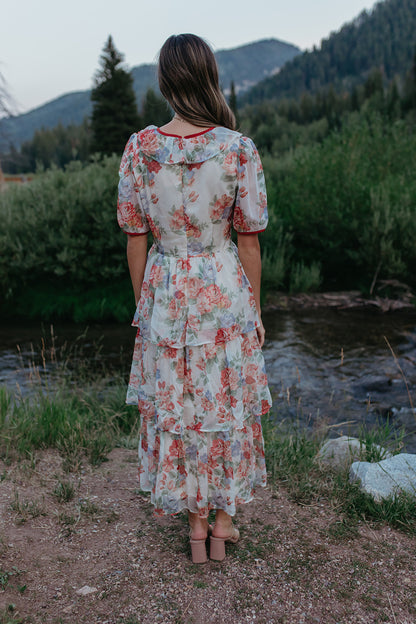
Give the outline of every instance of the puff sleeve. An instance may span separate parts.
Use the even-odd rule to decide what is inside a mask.
[[[127,143],[121,161],[119,172],[117,215],[118,224],[125,233],[132,236],[146,234],[150,229],[141,202],[139,191],[141,181],[141,175],[136,175],[134,171],[134,166],[137,159],[136,151],[137,147],[136,134],[133,134]]]
[[[267,203],[266,189],[263,169],[258,152],[252,140],[247,137],[241,137],[240,142],[237,164],[237,169],[238,185],[233,215],[233,226],[236,231],[241,234],[259,233],[265,230],[268,222]]]

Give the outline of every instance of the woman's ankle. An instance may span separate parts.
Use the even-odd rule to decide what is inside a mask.
[[[199,517],[197,513],[188,512],[188,519],[189,523],[192,533],[192,537],[195,539],[202,539],[207,536],[208,528],[208,522],[207,518],[203,518]]]
[[[228,514],[222,510],[217,510],[216,514],[215,525],[213,531],[213,536],[223,537],[228,535],[233,526],[232,521],[232,517]]]

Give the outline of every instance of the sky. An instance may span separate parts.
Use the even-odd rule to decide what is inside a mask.
[[[205,38],[215,50],[234,47],[265,38],[276,38],[296,45],[304,50],[320,44],[321,40],[366,9],[372,9],[375,0],[255,0],[211,0],[204,2],[197,0],[122,0],[118,2],[114,0],[20,0],[16,2],[0,0],[0,71],[7,83],[9,93],[13,96],[18,113],[23,113],[65,93],[91,88],[93,76],[98,67],[98,59],[108,35],[112,35],[117,49],[123,53],[128,67],[156,61],[158,51],[168,36],[190,31]]]

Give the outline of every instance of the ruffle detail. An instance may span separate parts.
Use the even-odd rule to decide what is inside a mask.
[[[145,340],[138,334],[136,338],[129,386],[126,400],[128,404],[138,405],[142,419],[153,422],[156,430],[181,435],[187,429],[201,432],[224,431],[243,428],[245,420],[252,415],[259,416],[268,412],[272,403],[267,381],[263,356],[255,330],[218,344],[212,343],[192,347],[168,348]]]
[[[186,138],[163,134],[159,132],[157,126],[151,125],[136,134],[140,151],[147,157],[162,164],[195,164],[203,162],[212,158],[221,152],[229,148],[230,144],[235,143],[237,147],[239,140],[242,134],[223,127],[216,127],[206,132]]]
[[[194,429],[186,429],[181,437],[168,432],[159,432],[152,421],[145,418],[142,423],[139,447],[139,485],[141,490],[151,492],[151,502],[155,506],[155,514],[174,514],[186,509],[203,517],[207,517],[210,509],[221,509],[230,515],[235,515],[237,505],[250,502],[253,498],[255,489],[266,485],[266,471],[264,453],[264,445],[260,417],[252,416],[245,421],[243,428],[226,431],[219,431],[204,433]]]

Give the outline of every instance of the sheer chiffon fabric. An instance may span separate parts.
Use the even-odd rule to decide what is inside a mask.
[[[205,517],[211,509],[222,509],[233,516],[237,504],[250,501],[257,486],[265,486],[266,480],[261,418],[272,406],[263,357],[256,332],[259,322],[252,290],[231,238],[231,227],[242,233],[263,231],[267,224],[267,207],[263,172],[256,148],[250,139],[225,128],[215,128],[188,138],[168,136],[152,126],[130,137],[121,161],[118,210],[119,225],[129,236],[152,232],[154,242],[148,255],[141,295],[133,321],[137,331],[127,401],[138,406],[141,418],[139,453],[139,487],[149,492],[157,513],[176,513],[186,508]]]

